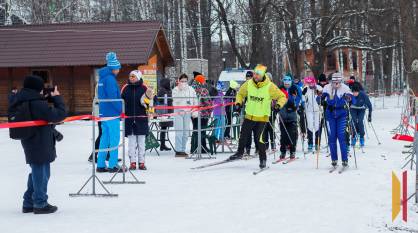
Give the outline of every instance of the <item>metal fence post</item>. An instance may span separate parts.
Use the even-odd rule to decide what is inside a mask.
[[[418,204],[418,126],[418,115],[416,111],[415,114],[415,126],[414,143],[414,151],[416,158],[416,162],[415,166],[416,170],[416,176],[415,199],[415,203]],[[418,102],[416,98],[415,101],[415,108],[418,109]]]

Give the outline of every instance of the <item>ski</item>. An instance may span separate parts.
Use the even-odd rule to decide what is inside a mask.
[[[277,160],[272,162],[272,164],[276,164],[281,162],[287,160],[287,158],[281,158]]]
[[[219,161],[203,165],[196,167],[190,168],[194,170],[197,169],[201,169],[205,168],[219,165],[235,161],[238,161],[236,160],[231,160],[227,159],[225,160]]]
[[[270,168],[268,167],[264,167],[266,168],[261,168],[253,172],[253,175],[256,175]]]
[[[340,174],[344,172],[348,167],[349,166],[344,166],[337,172]]]
[[[283,164],[287,164],[292,162],[298,159],[298,157],[294,157],[296,158],[290,159],[290,158],[283,162]]]
[[[364,154],[365,153],[364,148],[365,147],[360,147],[362,153]]]
[[[257,158],[257,155],[244,155],[242,159],[243,160],[248,160],[252,159]]]
[[[332,173],[337,170],[338,166],[338,165],[334,166],[329,170],[329,173]]]

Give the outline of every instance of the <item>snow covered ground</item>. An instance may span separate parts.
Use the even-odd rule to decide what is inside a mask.
[[[374,113],[373,122],[382,143],[379,147],[370,127],[365,154],[357,151],[358,170],[354,168],[354,159],[350,159],[350,169],[342,174],[328,172],[330,161],[325,152],[320,155],[319,170],[315,169],[315,156],[309,155],[304,159],[299,145],[299,160],[287,165],[280,164],[272,165],[273,156],[269,157],[270,169],[256,176],[251,174],[258,167],[258,159],[237,162],[201,170],[193,170],[189,168],[211,162],[207,160],[196,161],[174,158],[173,153],[162,153],[160,157],[147,154],[148,171],[134,173],[147,184],[106,185],[112,192],[120,195],[116,198],[69,197],[69,193],[76,192],[90,175],[91,165],[86,161],[91,147],[91,129],[88,123],[82,122],[67,124],[58,127],[66,138],[57,145],[59,156],[52,166],[52,175],[49,187],[50,203],[58,205],[59,210],[56,214],[41,216],[20,213],[22,198],[29,169],[25,162],[20,143],[9,139],[7,130],[0,130],[0,153],[3,165],[0,171],[1,182],[0,205],[0,228],[3,233],[26,232],[36,233],[41,232],[101,232],[199,233],[229,232],[233,233],[272,232],[316,232],[320,233],[337,232],[392,232],[389,227],[418,230],[418,208],[410,202],[408,223],[403,223],[399,219],[392,223],[391,216],[391,171],[395,170],[400,178],[401,167],[405,162],[401,151],[406,143],[392,140],[389,131],[396,127],[399,122],[400,113],[397,98],[390,98],[385,101],[385,109],[377,109]],[[415,171],[408,171],[408,179],[410,194],[415,187]],[[109,180],[110,174],[100,174],[99,178]],[[222,159],[230,154],[221,154],[216,159]]]

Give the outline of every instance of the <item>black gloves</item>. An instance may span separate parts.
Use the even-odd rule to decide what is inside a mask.
[[[368,119],[368,122],[372,122],[372,117],[370,113],[368,115],[367,121]]]

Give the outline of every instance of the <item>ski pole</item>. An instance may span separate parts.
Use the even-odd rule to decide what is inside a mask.
[[[364,117],[363,120],[364,124],[363,122],[364,126],[364,127],[367,139],[371,139],[369,137],[367,128],[365,122],[366,124],[366,120]]]
[[[369,124],[371,127],[378,142],[378,145],[381,145],[381,143],[377,135],[373,125],[372,122],[369,122]]]
[[[347,102],[345,100],[345,104],[347,108],[349,118],[350,130],[349,134],[351,135],[352,134],[351,130],[352,132],[351,128],[355,129],[354,130],[355,135],[357,135],[356,129],[352,118],[349,106]],[[356,169],[358,168],[357,163],[356,156],[355,145],[352,145],[354,158],[355,159],[355,163]]]
[[[279,122],[282,123],[284,129],[288,137],[290,142],[291,142],[292,146],[294,146],[294,144],[286,127],[282,118],[280,114],[278,114],[279,116]]]

